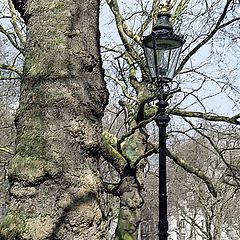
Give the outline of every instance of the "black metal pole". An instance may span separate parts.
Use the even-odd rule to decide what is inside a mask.
[[[159,215],[158,230],[159,240],[167,240],[169,234],[168,233],[167,207],[167,184],[166,163],[166,129],[170,119],[169,115],[166,112],[166,108],[168,104],[165,99],[164,94],[161,94],[159,97],[157,105],[158,105],[158,112],[155,118],[155,121],[159,129]]]

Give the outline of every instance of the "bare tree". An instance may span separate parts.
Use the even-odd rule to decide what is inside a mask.
[[[156,113],[155,98],[150,90],[152,86],[145,82],[148,78],[148,72],[143,56],[141,41],[142,36],[151,30],[149,26],[153,24],[160,9],[161,1],[153,0],[151,5],[143,0],[134,3],[114,0],[106,0],[115,21],[119,42],[105,42],[102,51],[105,69],[105,79],[110,86],[111,98],[107,111],[110,115],[106,116],[105,130],[102,143],[98,135],[102,131],[100,122],[106,102],[106,89],[101,77],[101,63],[99,56],[97,22],[97,1],[81,3],[62,1],[39,2],[31,1],[12,1],[8,0],[8,15],[3,17],[10,20],[8,27],[1,27],[0,30],[9,44],[21,53],[18,57],[3,63],[0,67],[11,78],[23,78],[21,101],[16,120],[18,128],[17,149],[10,166],[11,202],[5,223],[1,225],[3,235],[11,234],[15,236],[27,237],[31,236],[30,230],[42,226],[35,239],[47,238],[52,230],[46,229],[46,222],[42,205],[47,198],[52,206],[56,198],[49,198],[47,189],[50,185],[59,190],[55,197],[61,199],[60,195],[75,203],[75,197],[70,199],[66,189],[73,184],[74,191],[80,187],[93,189],[93,193],[100,192],[103,185],[105,191],[119,199],[120,205],[115,239],[136,239],[138,227],[141,220],[140,210],[143,203],[142,192],[146,168],[151,165],[150,157],[157,153],[158,148],[153,121]],[[213,202],[221,196],[221,186],[239,187],[239,164],[232,161],[228,154],[239,149],[237,140],[224,148],[212,132],[225,132],[226,139],[239,129],[239,88],[237,84],[239,60],[231,52],[239,53],[239,2],[234,0],[216,1],[175,0],[167,1],[173,13],[172,17],[177,31],[184,33],[187,40],[178,69],[177,83],[181,85],[182,91],[169,99],[170,103],[168,110],[173,120],[168,132],[169,140],[168,156],[174,167],[178,166],[206,190]],[[82,219],[75,217],[81,209],[73,203],[74,208],[56,207],[53,212],[63,211],[61,222],[53,232],[55,237],[62,239],[69,225],[73,232],[70,236],[88,236],[92,228],[96,239],[104,239],[100,224],[105,215],[87,216]],[[225,167],[221,169],[221,177],[214,175],[214,168],[209,172],[197,161],[179,152],[176,146],[188,146],[181,144],[197,137],[207,148],[211,148],[220,163]],[[95,160],[99,158],[101,153],[104,163],[116,171],[111,178],[104,178],[102,183],[99,177]],[[211,102],[216,102],[223,97],[234,110],[230,117],[216,110]],[[22,33],[23,22],[14,9],[13,4],[20,13],[28,27],[28,41]],[[31,212],[25,214],[29,206],[36,207],[41,219],[29,220],[37,217]],[[13,214],[20,205],[24,209],[23,214],[18,214],[20,219],[15,219]],[[84,233],[79,233],[76,222],[86,224]],[[99,210],[97,194],[93,194],[93,207]],[[24,54],[26,58],[23,76],[21,69],[21,59]],[[210,161],[206,154],[201,161],[206,162]],[[89,33],[88,23],[95,24]],[[93,36],[93,42],[88,39],[90,32]],[[33,199],[42,204],[34,205]],[[26,195],[26,188],[32,190]],[[57,221],[57,215],[50,223]],[[81,170],[84,164],[86,172]]]
[[[186,40],[178,70],[177,81],[172,83],[181,86],[182,91],[169,99],[170,105],[167,111],[172,117],[172,123],[169,129],[169,146],[167,154],[170,160],[185,171],[201,181],[213,199],[218,198],[221,194],[217,180],[212,172],[207,171],[190,158],[180,154],[175,149],[176,143],[182,146],[181,141],[188,141],[195,138],[194,133],[204,138],[204,143],[209,144],[225,168],[220,172],[229,176],[218,180],[221,182],[225,179],[223,184],[234,184],[237,188],[239,184],[238,174],[239,168],[230,161],[227,152],[233,148],[237,151],[239,147],[238,142],[224,150],[218,146],[218,140],[211,135],[212,131],[236,131],[239,127],[238,100],[239,92],[239,86],[237,85],[239,62],[230,51],[239,52],[238,24],[240,20],[239,15],[239,2],[231,0],[222,2],[216,1],[167,1],[173,13],[172,20],[175,24],[176,31],[184,33]],[[103,153],[106,160],[113,165],[120,176],[120,182],[113,186],[112,193],[120,197],[119,223],[116,233],[116,239],[121,239],[127,236],[136,239],[138,225],[140,221],[141,193],[143,185],[143,177],[148,158],[159,151],[153,129],[153,122],[157,108],[154,104],[155,99],[150,90],[152,86],[146,83],[148,78],[148,71],[144,60],[141,42],[142,36],[152,29],[150,27],[160,9],[160,1],[152,1],[151,7],[148,1],[138,1],[138,4],[114,0],[106,1],[114,17],[119,41],[114,44],[112,35],[109,39],[103,37],[103,53],[106,69],[106,79],[109,85],[111,94],[115,100],[108,108],[114,120],[104,134],[105,146]],[[223,112],[216,110],[223,107],[217,103],[223,98],[234,110],[231,116],[225,116]],[[202,162],[209,162],[208,155],[202,157]],[[123,126],[117,130],[112,130],[113,126]],[[135,199],[134,203],[125,199]],[[212,124],[217,126],[214,130]]]

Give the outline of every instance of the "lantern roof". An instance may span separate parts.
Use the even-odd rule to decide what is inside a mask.
[[[170,21],[171,13],[170,15],[169,10],[166,6],[162,8],[162,11],[158,15],[158,19],[156,24],[153,28],[152,34],[144,37],[142,42],[143,44],[145,55],[148,65],[151,77],[151,81],[157,82],[160,81],[171,81],[174,76],[178,60],[181,50],[182,46],[185,42],[182,36],[174,33],[172,25]]]

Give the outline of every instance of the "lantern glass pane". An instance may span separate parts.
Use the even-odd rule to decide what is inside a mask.
[[[180,54],[181,50],[181,46],[180,48],[172,49],[170,54],[170,58],[168,72],[166,76],[168,78],[172,79],[174,77],[177,66],[178,61]]]
[[[159,77],[161,78],[172,79],[174,76],[177,65],[178,59],[181,51],[181,47],[179,48],[167,50],[157,50],[157,61]]]
[[[144,40],[144,47],[145,55],[151,77],[150,81],[165,80],[169,81],[173,79],[177,65],[183,43],[182,40],[176,39],[172,36],[172,38],[166,38],[161,35],[156,34],[147,36]],[[158,78],[156,77],[158,73]]]
[[[169,65],[170,51],[168,50],[162,51],[164,50],[157,50],[156,53],[157,58],[157,62],[158,72],[159,76],[166,76],[168,71]]]
[[[154,53],[154,49],[152,48],[147,48],[147,47],[143,50],[145,50],[145,55],[147,62],[150,74],[151,79],[155,79],[157,75],[156,76],[156,72],[157,66],[155,64]]]

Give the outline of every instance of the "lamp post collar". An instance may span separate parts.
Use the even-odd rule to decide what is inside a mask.
[[[171,14],[170,13],[165,11],[161,11],[158,15],[157,18],[158,18],[155,26],[153,27],[153,31],[163,31],[163,30],[171,32],[173,31],[173,27],[170,21]]]

